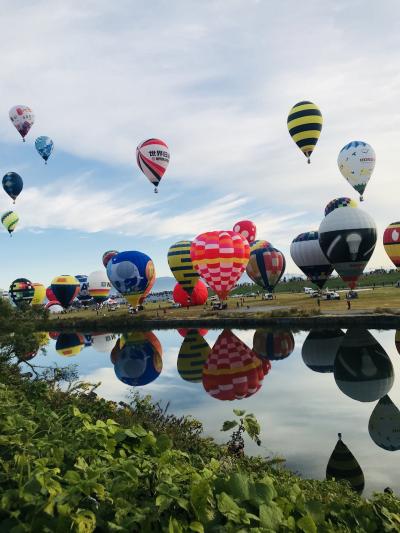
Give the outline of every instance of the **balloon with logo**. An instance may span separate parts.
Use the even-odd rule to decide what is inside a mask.
[[[53,150],[54,145],[53,142],[50,137],[44,136],[39,136],[35,141],[35,147],[38,153],[44,160],[46,165],[47,165],[47,161],[49,158]]]
[[[170,246],[167,258],[170,269],[176,280],[187,293],[191,294],[195,286],[199,279],[199,275],[193,265],[190,253],[192,241],[187,240],[183,240],[177,242]]]
[[[301,353],[303,361],[307,367],[316,372],[325,373],[333,373],[335,358],[344,336],[345,335],[343,331],[339,329],[314,329],[309,332],[303,344]]]
[[[362,493],[365,485],[365,481],[363,472],[359,464],[344,442],[343,443],[341,432],[338,435],[338,441],[332,453],[327,465],[326,472],[326,479],[344,480],[348,482],[354,491],[360,494]]]
[[[119,344],[120,350],[114,353],[114,370],[117,378],[124,383],[131,386],[143,386],[155,380],[160,374],[163,366],[161,353],[159,352],[153,339],[148,336],[145,332],[133,332],[122,336]]]
[[[248,241],[250,245],[255,241],[256,237],[256,226],[252,221],[248,220],[241,220],[234,225],[233,230],[233,231],[241,234]]]
[[[238,233],[231,231],[213,231],[199,234],[191,244],[191,257],[194,267],[207,284],[218,296],[222,300],[227,299],[229,293],[239,279],[246,268],[249,259],[250,249],[248,242]]]
[[[264,377],[269,372],[271,365],[269,361],[260,359],[253,350],[249,348],[235,335],[229,330],[224,330],[219,336],[210,353],[204,365],[202,377],[203,385],[206,391],[213,397],[220,400],[233,400],[242,399],[253,395],[261,388]]]
[[[394,222],[389,225],[384,231],[383,240],[384,248],[388,256],[392,262],[399,271],[400,267],[400,222]]]
[[[267,291],[272,293],[275,287],[281,278],[285,270],[286,264],[285,258],[282,252],[271,246],[264,248],[259,248],[252,251],[250,257],[246,270],[247,275],[257,284]]]
[[[175,303],[179,303],[182,307],[191,306],[204,305],[207,300],[208,296],[208,290],[205,284],[199,279],[192,293],[190,294],[185,290],[182,287],[179,283],[175,285],[173,292],[173,298]]]
[[[95,351],[102,353],[110,353],[117,339],[117,335],[113,333],[93,333],[90,335],[91,339],[90,347],[91,345]]]
[[[72,357],[78,355],[84,347],[84,340],[83,336],[79,333],[60,333],[56,340],[56,344],[55,348],[58,354],[65,357]]]
[[[107,251],[103,253],[102,260],[104,267],[106,268],[110,259],[114,256],[118,254],[119,252],[115,250],[107,250]]]
[[[396,451],[400,450],[400,411],[387,394],[379,400],[379,401],[372,412],[369,421],[368,429],[371,437],[377,446],[389,451]]]
[[[107,266],[107,275],[111,283],[116,290],[125,297],[128,302],[135,308],[138,304],[140,299],[144,294],[149,285],[155,276],[155,270],[153,262],[145,253],[138,251],[123,251],[112,257]]]
[[[79,292],[80,284],[78,280],[74,276],[68,275],[62,275],[54,278],[51,283],[51,289],[57,300],[64,309],[68,308]]]
[[[345,283],[352,289],[356,288],[357,282],[373,253],[376,244],[377,232],[375,223],[370,215],[361,209],[347,206],[333,211],[324,218],[321,223],[319,229],[319,242],[322,250],[325,256]]]
[[[9,233],[11,237],[14,230],[19,220],[19,218],[18,214],[14,211],[7,211],[1,215],[1,221],[3,225]]]
[[[16,105],[10,109],[9,113],[9,117],[14,126],[20,134],[25,143],[25,137],[34,123],[35,117],[33,111],[28,107],[24,105]]]
[[[46,294],[46,289],[44,285],[39,283],[33,283],[32,285],[34,288],[34,295],[32,301],[32,305],[41,305],[43,302],[45,298]]]
[[[169,148],[165,142],[159,139],[153,138],[144,141],[137,146],[136,153],[137,164],[142,172],[155,187],[153,192],[158,193],[157,188],[168,166],[170,158]]]
[[[211,351],[210,346],[200,333],[199,330],[193,329],[187,330],[187,332],[180,348],[177,360],[177,369],[179,374],[183,380],[193,383],[201,383],[203,370],[204,365]]]
[[[266,359],[269,361],[278,361],[286,358],[293,352],[295,344],[293,334],[288,330],[263,329],[259,329],[255,331],[253,339],[253,351],[262,359]]]
[[[4,175],[2,182],[3,188],[8,195],[12,198],[14,204],[16,199],[21,192],[23,188],[23,181],[20,175],[14,172],[9,172]]]
[[[290,111],[287,120],[287,124],[289,132],[293,140],[306,157],[309,164],[310,162],[310,158],[319,138],[322,128],[323,120],[322,115],[318,107],[310,101],[301,101],[294,105]]]
[[[80,287],[79,292],[77,296],[78,301],[79,301],[83,304],[88,303],[91,299],[91,297],[89,293],[89,289],[88,276],[83,274],[79,274],[74,277],[79,281]]]
[[[9,289],[9,295],[14,304],[18,307],[31,304],[35,291],[31,281],[25,278],[18,278],[12,282]]]
[[[102,303],[108,298],[111,288],[110,282],[105,271],[102,270],[93,272],[88,276],[88,291],[90,296],[94,299],[96,303]]]
[[[363,194],[371,176],[375,166],[375,153],[373,148],[367,143],[360,141],[352,141],[344,146],[339,153],[337,162],[342,175],[359,194],[360,196],[360,201],[363,201]]]
[[[320,247],[317,231],[309,231],[298,235],[291,243],[290,252],[292,258],[294,262],[307,277],[308,280],[316,285],[319,289],[323,288],[333,271],[333,267],[326,258]]]
[[[325,216],[326,216],[335,209],[342,207],[358,207],[358,205],[356,201],[350,198],[346,197],[342,197],[331,200],[326,206],[324,212]]]

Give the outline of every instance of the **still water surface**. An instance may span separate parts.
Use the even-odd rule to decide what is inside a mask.
[[[137,390],[164,404],[170,402],[170,411],[177,415],[191,414],[203,423],[205,432],[220,442],[227,441],[227,434],[220,431],[223,421],[232,418],[232,408],[241,408],[255,414],[262,427],[261,447],[247,442],[247,452],[269,456],[279,455],[286,458],[288,467],[306,477],[324,479],[328,462],[337,442],[338,432],[361,468],[365,479],[364,495],[389,487],[400,493],[399,461],[400,457],[400,385],[400,356],[396,347],[394,331],[356,329],[344,330],[330,330],[292,333],[288,330],[235,330],[157,331],[150,333],[110,334],[52,334],[45,355],[39,353],[30,363],[37,365],[76,365],[81,379],[93,383],[102,381],[97,394],[116,401],[127,400],[130,391]],[[360,475],[354,460],[345,455],[334,459],[333,467],[351,471],[354,478]]]

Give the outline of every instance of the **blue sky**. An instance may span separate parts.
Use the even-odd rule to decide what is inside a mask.
[[[332,3],[310,0],[300,5],[294,0],[276,2],[244,0],[217,1],[154,1],[150,4],[122,0],[115,4],[101,0],[60,3],[44,0],[9,5],[2,10],[0,40],[2,83],[0,87],[0,172],[16,171],[24,178],[24,189],[15,205],[21,221],[11,240],[5,231],[0,233],[1,256],[0,287],[6,287],[19,275],[47,285],[55,275],[86,273],[101,268],[101,254],[107,249],[139,249],[153,257],[158,275],[170,275],[165,255],[171,243],[207,230],[232,228],[237,219],[252,218],[258,226],[258,237],[267,239],[286,254],[289,272],[297,272],[289,256],[290,241],[300,232],[318,228],[326,203],[336,196],[357,196],[340,174],[335,161],[341,146],[354,139],[370,142],[377,154],[376,170],[367,188],[363,206],[376,220],[379,232],[377,247],[369,267],[390,265],[381,244],[383,228],[398,218],[398,155],[399,33],[400,5],[394,0],[383,3],[341,0]],[[286,117],[293,104],[306,98],[318,104],[325,118],[322,134],[309,166],[287,133]],[[136,166],[135,147],[141,140],[154,136],[167,141],[172,159],[156,196],[152,187]],[[36,121],[24,145],[8,118],[8,109],[16,104],[27,104],[35,111]],[[41,134],[52,137],[56,148],[46,168],[34,149],[34,139]],[[0,212],[13,207],[7,195],[0,194]]]

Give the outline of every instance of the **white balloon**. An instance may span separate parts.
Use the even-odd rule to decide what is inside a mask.
[[[360,195],[361,202],[363,198],[362,196],[374,169],[376,159],[374,149],[367,143],[360,141],[353,141],[343,147],[338,156],[338,163],[339,169],[343,176]]]
[[[24,140],[24,138],[27,134],[34,123],[35,117],[33,111],[28,107],[24,105],[16,105],[10,109],[9,114],[9,118]]]

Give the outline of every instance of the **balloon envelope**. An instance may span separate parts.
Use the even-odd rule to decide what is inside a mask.
[[[113,333],[108,333],[104,334],[93,333],[91,336],[91,341],[90,345],[92,346],[95,351],[102,353],[110,353],[117,339],[117,335]]]
[[[179,283],[176,284],[173,291],[173,298],[175,302],[180,304],[182,307],[189,306],[204,305],[207,300],[208,296],[208,290],[205,284],[199,279],[192,293],[190,294],[183,289]]]
[[[14,126],[20,134],[24,141],[25,137],[34,123],[35,117],[33,111],[28,107],[24,105],[16,105],[10,109],[9,113],[9,117]]]
[[[293,335],[290,330],[260,329],[255,331],[253,339],[253,351],[261,358],[270,361],[286,359],[294,350],[295,343]]]
[[[383,239],[384,248],[388,256],[397,269],[400,269],[400,222],[394,222],[387,227],[384,232]]]
[[[114,361],[115,359],[114,370],[117,378],[124,383],[131,386],[143,386],[155,380],[160,374],[162,370],[162,360],[161,355],[148,337],[143,332],[134,332],[125,337],[123,347],[115,354]]]
[[[45,163],[48,160],[53,150],[54,145],[53,142],[50,137],[44,136],[39,136],[35,141],[35,147],[40,156],[44,159]]]
[[[136,155],[137,163],[140,169],[148,179],[155,187],[156,189],[168,166],[170,158],[169,150],[167,145],[164,141],[154,138],[146,140],[139,144],[136,150]]]
[[[81,303],[87,302],[92,299],[89,293],[88,275],[79,274],[74,277],[79,281],[80,287],[79,292],[77,296],[77,298]]]
[[[293,140],[304,154],[310,163],[310,157],[319,138],[323,122],[322,115],[318,107],[310,101],[300,101],[290,110],[287,121],[288,130]]]
[[[348,482],[352,488],[352,489],[361,494],[365,485],[364,475],[359,464],[347,446],[342,442],[340,433],[339,435],[339,439],[328,462],[326,472],[326,479],[344,480]]]
[[[168,264],[177,282],[178,282],[190,295],[199,279],[199,275],[193,265],[190,252],[192,242],[187,240],[175,242],[168,250]]]
[[[279,250],[271,246],[252,250],[246,270],[249,277],[257,284],[270,292],[272,292],[284,273],[286,265],[285,257]]]
[[[74,276],[66,275],[62,275],[54,278],[51,283],[51,289],[56,298],[60,304],[63,308],[67,308],[72,302],[75,298],[79,292],[80,284],[78,280]]]
[[[194,383],[201,383],[203,370],[204,365],[211,351],[210,347],[198,330],[192,329],[187,332],[180,348],[177,361],[177,370],[182,379]]]
[[[248,220],[241,220],[234,225],[233,230],[233,231],[241,234],[249,243],[250,244],[254,242],[256,238],[256,226],[252,221]]]
[[[32,284],[28,279],[24,278],[18,278],[11,283],[9,290],[9,295],[14,304],[19,308],[25,304],[29,305],[32,301],[35,292],[34,288]]]
[[[367,143],[360,141],[352,141],[343,147],[338,156],[338,163],[339,169],[343,176],[360,195],[360,200],[362,200],[362,196],[374,169],[375,165],[375,153],[372,147]]]
[[[248,242],[240,234],[230,231],[212,231],[198,235],[192,243],[190,252],[193,264],[198,273],[215,292],[221,300],[225,300],[245,269],[249,259],[250,251]]]
[[[386,394],[379,401],[372,412],[369,421],[368,429],[371,437],[377,446],[389,451],[396,451],[400,450],[400,411],[392,401]]]
[[[14,211],[8,211],[4,213],[3,213],[1,217],[1,221],[3,225],[9,233],[11,235],[15,228],[19,220],[19,218],[18,214]]]
[[[310,231],[298,235],[292,242],[290,249],[291,256],[294,262],[302,271],[306,275],[308,280],[315,284],[318,288],[322,289],[326,282],[329,278],[333,270],[333,267],[326,258],[320,247],[317,231]]]
[[[57,338],[55,347],[58,354],[67,357],[71,357],[79,354],[82,349],[84,345],[84,340],[82,335],[77,333],[60,333]]]
[[[272,245],[269,241],[263,240],[256,240],[251,243],[250,244],[250,251],[251,253],[256,250],[258,249],[271,247]]]
[[[327,259],[333,266],[339,275],[351,288],[355,287],[359,278],[373,253],[376,244],[377,232],[375,223],[369,214],[358,208],[352,208],[348,206],[333,211],[322,220],[319,229],[319,242],[322,250]]]
[[[41,305],[43,302],[45,298],[46,294],[46,289],[43,284],[37,283],[33,283],[34,291],[34,295],[32,301],[32,305]]]
[[[23,188],[23,181],[20,175],[14,172],[9,172],[4,175],[2,182],[3,188],[8,195],[15,201],[18,196]]]
[[[104,267],[107,267],[109,260],[114,256],[118,254],[118,251],[114,250],[109,250],[103,253],[102,260]]]
[[[330,330],[326,329],[316,329],[310,331],[303,344],[302,349],[302,358],[306,366],[315,372],[326,373],[333,373],[335,359],[339,348],[345,334],[341,329],[334,329]]]
[[[358,207],[358,205],[356,201],[350,198],[346,197],[342,197],[331,200],[326,206],[324,212],[325,216],[326,216],[335,209],[342,207]]]
[[[123,251],[112,257],[107,266],[107,275],[111,283],[127,300],[133,306],[137,306],[140,298],[145,292],[149,284],[155,277],[155,272],[154,265],[150,257],[143,253],[138,251]]]
[[[111,285],[106,273],[104,270],[92,272],[88,277],[88,291],[90,296],[98,303],[104,302],[108,297],[111,289]]]

